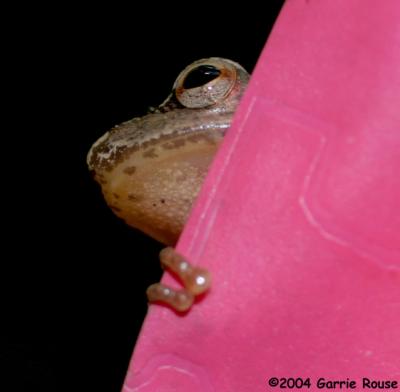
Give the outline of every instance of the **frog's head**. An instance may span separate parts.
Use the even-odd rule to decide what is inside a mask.
[[[209,58],[196,61],[184,69],[175,81],[171,94],[159,107],[143,117],[135,118],[115,127],[100,138],[91,148],[88,155],[88,164],[96,179],[101,185],[106,201],[113,211],[130,225],[140,229],[163,243],[172,244],[177,240],[215,152],[231,122],[233,114],[248,83],[249,75],[240,65],[230,60],[219,58]]]

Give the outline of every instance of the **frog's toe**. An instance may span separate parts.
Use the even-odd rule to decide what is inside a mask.
[[[194,295],[186,290],[176,290],[164,285],[160,283],[150,285],[146,291],[149,302],[160,302],[168,305],[174,309],[179,312],[184,312],[190,309],[193,304],[194,300]]]
[[[211,287],[211,274],[205,269],[193,266],[189,263],[171,247],[167,247],[160,252],[160,257],[161,265],[171,271],[179,277],[187,291],[196,296],[204,293]]]
[[[210,274],[207,270],[190,265],[186,260],[171,247],[167,247],[160,252],[160,260],[162,267],[167,269],[177,276],[182,282],[185,288],[182,290],[176,290],[161,283],[157,283],[150,286],[147,290],[147,295],[149,302],[160,302],[168,305],[177,311],[184,312],[190,309],[194,302],[196,296],[202,294],[210,288],[211,282],[211,278]]]

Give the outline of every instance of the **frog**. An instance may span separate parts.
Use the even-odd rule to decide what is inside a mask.
[[[157,108],[151,108],[146,115],[134,118],[116,126],[99,138],[91,147],[87,156],[87,164],[95,179],[100,186],[106,203],[116,215],[129,225],[145,233],[166,246],[160,253],[161,266],[179,279],[184,288],[176,289],[159,282],[152,284],[146,291],[149,303],[162,303],[179,312],[186,312],[191,308],[196,298],[206,293],[211,285],[211,275],[208,270],[192,264],[174,249],[212,161],[230,125],[235,111],[247,86],[250,75],[239,63],[218,56],[197,60],[183,69],[176,79],[169,95]]]

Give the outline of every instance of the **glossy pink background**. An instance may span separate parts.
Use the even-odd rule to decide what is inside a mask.
[[[362,377],[400,381],[400,22],[400,1],[346,0],[324,1],[288,0],[265,47],[234,122],[214,163],[177,249],[193,262],[212,270],[214,283],[211,292],[185,316],[179,316],[167,308],[151,306],[134,353],[123,391],[267,391],[269,377],[310,377],[315,391],[317,378],[354,379],[359,386]],[[168,275],[163,281],[176,284]]]

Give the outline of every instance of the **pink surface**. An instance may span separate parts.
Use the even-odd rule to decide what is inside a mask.
[[[400,381],[400,1],[350,0],[320,1],[288,0],[263,52],[231,129],[216,159],[178,247],[189,259],[210,269],[213,275],[212,291],[186,315],[180,316],[167,308],[151,305],[125,381],[124,391],[267,391],[270,377],[310,377],[311,390],[317,390],[316,381],[321,377],[337,380],[355,380],[360,390],[362,378]],[[168,275],[163,281],[174,283]]]

